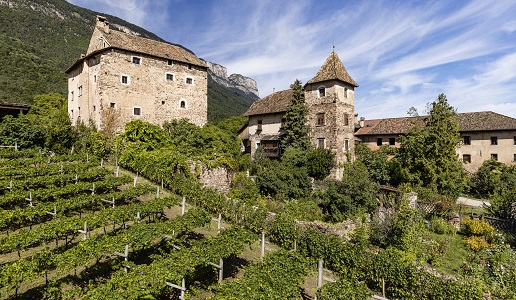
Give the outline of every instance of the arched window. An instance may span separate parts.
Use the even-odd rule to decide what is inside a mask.
[[[180,103],[179,107],[183,109],[186,109],[187,107],[187,105],[186,100],[181,100]]]
[[[319,97],[323,97],[326,96],[325,87],[326,86],[320,86],[318,89],[318,95]]]

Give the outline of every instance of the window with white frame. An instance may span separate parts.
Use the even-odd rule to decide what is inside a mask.
[[[174,75],[171,73],[166,73],[166,80],[169,81],[173,81],[174,79]]]
[[[130,84],[130,77],[127,75],[121,75],[120,81],[121,79],[121,84],[128,85]]]
[[[110,104],[110,108],[111,108],[115,109],[116,107],[116,103],[112,102]]]
[[[135,64],[140,65],[142,60],[142,58],[141,57],[133,56],[132,59],[132,63]]]
[[[140,107],[133,107],[132,115],[135,116],[141,116],[142,114],[142,108]]]
[[[318,88],[318,97],[322,97],[326,96],[326,90],[325,92],[326,88],[323,86],[322,86]]]
[[[327,125],[325,123],[325,113],[317,113],[316,116],[316,126],[323,126]]]
[[[317,141],[317,147],[321,149],[324,149],[325,147],[325,138],[318,138]]]
[[[192,77],[186,77],[185,79],[185,83],[188,84],[193,84],[194,81]]]

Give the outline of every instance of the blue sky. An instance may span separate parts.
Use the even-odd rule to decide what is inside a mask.
[[[426,110],[426,104],[432,101],[441,93],[445,93],[450,104],[460,112],[483,111],[490,110],[516,118],[516,0],[447,1],[294,0],[67,0],[74,4],[103,13],[115,15],[155,33],[167,41],[181,44],[195,52],[201,58],[228,67],[228,74],[237,73],[256,79],[261,98],[275,91],[289,88],[296,78],[306,82],[314,76],[332,50],[332,45],[352,77],[360,86],[355,91],[355,112],[367,119],[405,116],[408,109],[414,105],[422,115]]]

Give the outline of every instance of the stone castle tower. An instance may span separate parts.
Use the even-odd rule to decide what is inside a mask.
[[[359,86],[350,76],[336,53],[332,52],[315,76],[305,84],[305,100],[309,110],[309,122],[311,130],[311,142],[318,147],[322,147],[330,149],[335,153],[337,162],[343,162],[348,160],[354,152],[354,131],[355,127],[354,106],[354,89]]]

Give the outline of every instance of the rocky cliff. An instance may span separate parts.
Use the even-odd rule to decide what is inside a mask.
[[[227,74],[227,68],[221,65],[206,61],[209,67],[208,72],[209,75],[214,81],[238,94],[243,96],[252,101],[260,99],[256,81],[251,78],[238,74],[233,74],[228,77]]]

